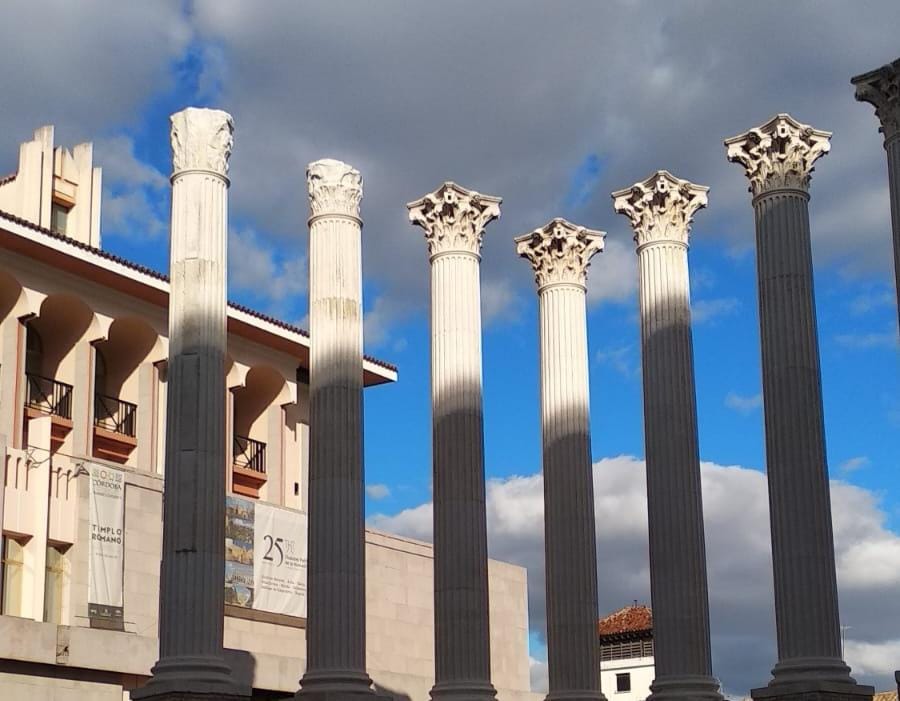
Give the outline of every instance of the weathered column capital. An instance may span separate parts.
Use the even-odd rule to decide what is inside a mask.
[[[450,181],[444,183],[436,190],[413,202],[407,204],[410,222],[424,229],[431,259],[442,253],[459,252],[479,256],[483,238],[485,226],[500,215],[501,198],[482,194],[466,189]]]
[[[574,284],[582,287],[586,287],[586,275],[590,260],[595,253],[602,251],[604,246],[605,232],[588,229],[582,226],[575,225],[562,218],[555,218],[541,228],[515,238],[517,254],[531,261],[539,291],[552,284]]]
[[[171,127],[170,135],[173,154],[173,179],[185,171],[205,171],[218,175],[227,180],[228,162],[232,151],[234,123],[231,115],[221,110],[191,107],[170,115]]]
[[[830,132],[822,131],[796,121],[789,114],[778,114],[766,123],[737,136],[725,140],[728,161],[742,164],[750,181],[750,190],[754,197],[770,191],[789,189],[808,191],[814,162],[830,150]]]
[[[871,103],[875,108],[876,115],[881,123],[880,131],[884,134],[885,143],[900,136],[900,58],[875,70],[853,77],[850,81],[856,88],[855,96],[858,101]]]
[[[636,183],[632,186],[612,193],[615,211],[628,217],[635,232],[634,239],[639,250],[650,243],[673,242],[687,246],[693,217],[698,210],[707,206],[709,188],[680,179],[665,170],[660,170],[641,182]]]
[[[307,168],[307,180],[310,209],[310,223],[317,217],[327,215],[342,215],[359,220],[363,183],[360,171],[341,161],[333,159],[322,159],[310,163]]]

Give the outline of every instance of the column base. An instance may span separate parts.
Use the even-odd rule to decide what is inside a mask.
[[[857,684],[850,674],[850,669],[840,658],[794,658],[793,659],[779,662],[772,671],[773,678],[766,687],[751,690],[751,698],[763,701],[865,701],[874,695],[874,687]]]
[[[607,701],[602,692],[598,690],[585,690],[573,689],[575,690],[552,691],[545,697],[545,701]]]
[[[669,675],[662,677],[657,677],[650,686],[651,693],[646,701],[685,701],[689,700],[722,701],[723,697],[720,692],[719,684],[714,678],[703,675]]]
[[[496,690],[490,682],[483,682],[473,681],[471,682],[443,682],[435,684],[430,693],[431,701],[494,701],[496,697]]]
[[[162,659],[158,661],[151,671],[152,676],[145,686],[130,692],[130,697],[136,701],[219,701],[245,700],[251,698],[252,690],[250,684],[242,684],[233,678],[230,667],[221,657],[209,656],[187,656]]]
[[[351,671],[343,672],[329,671],[325,672],[306,672],[300,682],[301,689],[296,692],[295,697],[298,701],[375,701],[376,693],[373,688],[371,678],[364,672],[355,672]]]

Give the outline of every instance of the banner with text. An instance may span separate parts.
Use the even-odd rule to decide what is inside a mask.
[[[101,465],[90,464],[90,529],[88,610],[91,626],[123,629],[124,510],[124,472]]]
[[[302,618],[306,617],[307,554],[307,519],[305,513],[282,508],[229,495],[226,500],[225,604]]]

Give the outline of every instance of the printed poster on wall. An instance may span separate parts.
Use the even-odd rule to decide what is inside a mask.
[[[226,500],[225,604],[301,618],[306,618],[307,553],[307,525],[306,514],[229,495]]]
[[[89,576],[88,608],[91,625],[97,627],[123,629],[124,502],[124,472],[101,465],[90,464],[90,511]]]

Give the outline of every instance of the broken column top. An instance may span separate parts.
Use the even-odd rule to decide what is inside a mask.
[[[190,107],[171,115],[171,142],[173,153],[173,177],[184,171],[204,171],[216,174],[227,179],[228,161],[232,151],[234,123],[231,115],[224,111],[212,109]]]

